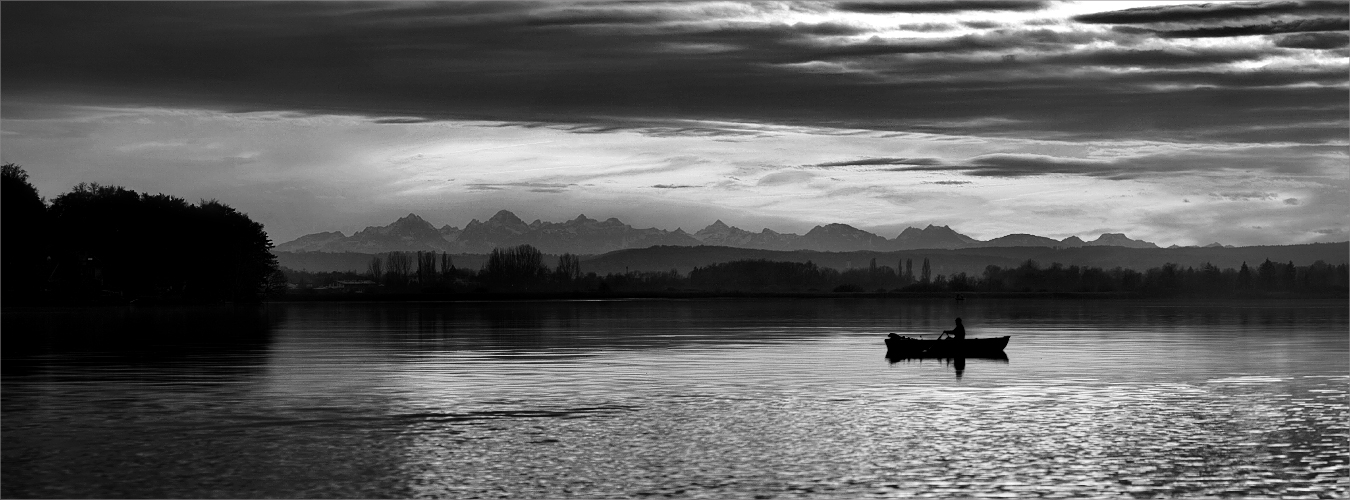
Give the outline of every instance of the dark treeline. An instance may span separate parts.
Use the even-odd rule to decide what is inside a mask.
[[[568,253],[559,256],[554,267],[547,266],[545,255],[529,244],[514,247],[494,249],[481,269],[476,270],[456,267],[451,254],[431,251],[391,252],[375,256],[370,260],[364,273],[350,272],[315,273],[282,268],[292,290],[336,290],[403,293],[415,292],[449,292],[470,290],[515,291],[570,291],[606,289],[605,279],[594,274],[582,275],[579,256]]]
[[[1244,263],[1240,269],[1223,269],[1207,264],[1198,269],[1170,264],[1140,272],[1119,267],[1107,270],[1094,267],[1066,266],[1056,263],[1044,267],[1032,260],[1015,268],[987,267],[981,277],[964,274],[933,275],[929,259],[924,258],[916,278],[910,261],[901,263],[901,273],[887,266],[878,267],[874,259],[868,268],[841,271],[819,267],[811,263],[774,262],[761,260],[731,262],[693,269],[686,280],[688,287],[702,290],[880,292],[1053,292],[1061,293],[1114,292],[1155,295],[1181,294],[1226,295],[1249,293],[1344,293],[1350,280],[1346,264],[1332,266],[1320,261],[1307,266],[1266,261],[1253,268]]]
[[[261,224],[215,199],[192,204],[174,196],[143,194],[122,187],[83,183],[47,203],[29,182],[27,173],[17,165],[5,164],[2,171],[3,263],[3,303],[8,305],[28,303],[71,303],[148,301],[243,302],[259,300],[266,292],[284,289],[283,276],[277,271],[275,258],[269,251],[271,244]]]
[[[960,288],[964,290],[1007,291],[1098,292],[1130,292],[1152,294],[1191,294],[1228,295],[1250,293],[1345,293],[1350,282],[1347,264],[1332,266],[1320,261],[1302,267],[1292,262],[1280,263],[1267,260],[1252,268],[1244,262],[1239,269],[1221,269],[1208,263],[1196,268],[1168,264],[1142,272],[1117,267],[1109,270],[1094,267],[1064,266],[1056,263],[1044,268],[1034,261],[1029,261],[1016,268],[988,267],[979,279],[968,279]],[[956,284],[955,278],[949,280],[949,287]]]
[[[1260,294],[1344,294],[1350,281],[1345,264],[1332,266],[1320,261],[1305,266],[1267,261],[1250,268],[1245,264],[1239,269],[1221,269],[1207,264],[1197,269],[1169,264],[1142,272],[1121,268],[1107,269],[1026,262],[1017,267],[988,266],[982,275],[972,276],[965,273],[933,274],[930,259],[900,261],[895,268],[871,261],[868,267],[841,271],[806,263],[759,260],[741,260],[694,268],[686,276],[674,270],[664,272],[584,273],[576,256],[564,253],[551,268],[537,248],[522,246],[495,249],[480,270],[457,268],[448,254],[432,252],[390,253],[372,259],[365,273],[308,273],[286,270],[293,288],[402,293],[435,292],[603,292],[824,293],[892,292],[925,293],[997,292],[1120,293],[1135,295],[1177,295],[1232,296]]]

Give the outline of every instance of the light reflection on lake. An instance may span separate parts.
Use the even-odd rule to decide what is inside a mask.
[[[1014,496],[1345,496],[1350,483],[1346,388],[1350,375],[1347,309],[1343,302],[1171,303],[1150,301],[817,299],[378,304],[274,304],[262,309],[5,311],[1,495],[8,497],[703,497]],[[967,359],[958,376],[955,360],[885,360],[884,334],[937,333],[962,316],[971,337],[1011,335],[1006,360]],[[31,332],[43,340],[16,344],[17,332]]]

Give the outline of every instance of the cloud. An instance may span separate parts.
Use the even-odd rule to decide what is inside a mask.
[[[1313,148],[1269,148],[1238,147],[1203,151],[1166,152],[1151,154],[1138,154],[1107,158],[1084,158],[1025,153],[996,153],[974,156],[963,161],[953,160],[942,164],[894,167],[886,170],[897,171],[957,172],[972,176],[1017,178],[1054,174],[1065,174],[1115,180],[1121,180],[1211,172],[1235,171],[1287,175],[1325,175],[1336,170],[1344,161],[1343,155],[1330,154]],[[1249,199],[1259,195],[1263,199],[1274,199],[1278,194],[1262,192],[1225,192],[1214,196],[1232,200]],[[1340,146],[1329,146],[1334,150]]]
[[[942,181],[927,181],[923,183],[927,184],[948,185],[958,185],[971,184],[973,181],[963,181],[947,180]]]
[[[678,126],[685,122],[735,122],[845,129],[886,130],[1065,140],[1263,140],[1250,130],[1312,142],[1344,138],[1346,69],[1342,60],[1268,63],[1290,52],[1281,47],[1246,44],[1196,44],[1064,24],[1053,29],[1011,25],[971,35],[855,40],[840,35],[865,36],[871,28],[839,19],[808,23],[773,20],[773,8],[756,4],[647,4],[443,3],[413,4],[49,3],[8,3],[0,23],[0,58],[6,101],[45,99],[101,105],[152,105],[236,112],[265,111],[368,116],[390,125],[443,120],[477,120],[573,127],[576,133],[607,134],[634,129],[658,137],[755,137],[759,131]],[[952,12],[987,9],[1035,10],[1045,2],[957,2],[841,3],[845,11]],[[1318,47],[1340,43],[1331,35],[1319,38],[1281,38],[1276,45]],[[945,30],[962,21],[905,24],[912,29]],[[1323,8],[1307,3],[1286,7],[1305,15]],[[1249,112],[1251,102],[1284,111]]]
[[[1285,36],[1276,40],[1275,45],[1280,47],[1291,48],[1316,49],[1332,49],[1345,47],[1350,44],[1350,35],[1343,33],[1304,33]]]
[[[505,188],[499,185],[491,184],[476,183],[472,184],[467,184],[466,189],[473,191],[499,191],[505,189]]]
[[[1201,244],[1214,241],[1242,245],[1282,245],[1330,240],[1317,233],[1316,229],[1344,227],[1345,201],[1304,203],[1296,206],[1281,204],[1272,207],[1271,201],[1260,198],[1266,191],[1257,189],[1230,193],[1238,195],[1236,200],[1216,197],[1168,210],[1153,210],[1139,215],[1135,222],[1142,227],[1148,227],[1153,232],[1170,236],[1165,241],[1183,240]],[[1255,195],[1249,199],[1243,195]]]
[[[804,23],[798,23],[791,25],[791,29],[798,33],[825,36],[838,36],[857,35],[867,33],[872,30],[869,28],[854,26],[838,22],[827,22],[814,24]]]
[[[1059,48],[1101,40],[1105,36],[1101,33],[1082,31],[1059,31],[1047,29],[1005,29],[976,34],[966,34],[949,38],[925,38],[890,40],[873,39],[859,43],[816,43],[804,46],[790,55],[797,60],[804,61],[914,54],[961,54],[1004,50],[1009,49]]]
[[[1152,49],[1143,50],[1110,48],[1112,49],[1093,50],[1046,56],[1037,61],[1044,64],[1066,65],[1125,66],[1152,67],[1152,68],[1198,66],[1217,64],[1225,64],[1259,59],[1265,54],[1258,50],[1228,50],[1204,51]]]
[[[407,124],[424,123],[432,121],[426,118],[414,117],[391,117],[387,118],[382,118],[374,120],[375,123],[384,124]]]
[[[879,14],[898,13],[948,13],[968,11],[1032,11],[1044,9],[1049,6],[1049,1],[1031,0],[952,0],[948,1],[934,0],[915,0],[902,2],[843,2],[836,5],[839,10],[851,12]]]
[[[1056,157],[1052,156],[1029,154],[992,154],[971,158],[968,175],[1011,177],[1016,177],[1054,173],[1082,174],[1104,176],[1122,176],[1126,174],[1111,167],[1116,166],[1114,161]]]
[[[1286,33],[1341,31],[1350,30],[1350,18],[1317,18],[1288,21],[1277,21],[1261,24],[1163,31],[1155,31],[1157,35],[1164,38],[1194,38],[1227,37],[1277,34]]]
[[[1295,227],[1301,231],[1344,225],[1335,221],[1345,213],[1344,139],[1316,147],[1273,143],[1258,148],[1175,139],[1164,142],[1024,140],[1021,121],[989,122],[991,137],[876,132],[727,122],[664,122],[674,126],[745,129],[765,133],[735,144],[717,142],[714,137],[645,135],[638,129],[597,134],[572,134],[569,125],[497,126],[493,123],[443,122],[380,125],[359,117],[273,113],[239,114],[181,110],[89,110],[103,116],[87,139],[69,140],[33,133],[40,124],[89,119],[41,112],[42,120],[5,118],[4,129],[22,134],[5,137],[4,158],[30,165],[45,194],[56,194],[79,181],[114,182],[145,191],[224,199],[264,223],[278,242],[311,232],[381,225],[411,211],[434,221],[462,225],[471,216],[484,219],[500,208],[536,214],[562,213],[613,216],[641,227],[700,227],[718,217],[778,217],[768,228],[801,233],[818,223],[839,222],[866,227],[928,219],[983,238],[1052,227],[1078,233],[1098,226],[1140,237],[1139,213],[1172,212],[1184,195],[1209,210],[1244,211],[1250,225]],[[979,158],[993,152],[1005,154],[1038,153],[1053,160],[1045,170]],[[1242,106],[1230,112],[1303,115],[1320,111],[1264,102]],[[147,154],[117,154],[115,147],[153,142],[186,142],[190,147]],[[1165,233],[1169,238],[1207,230],[1214,218],[1181,219]],[[761,177],[785,171],[817,174],[807,182],[756,186]],[[1280,192],[1275,200],[1238,202],[1207,197],[1205,193]],[[1271,236],[1236,234],[1206,238],[1238,244],[1273,241]],[[259,150],[258,165],[235,167],[218,160]],[[1000,168],[1053,174],[997,178]],[[944,169],[887,175],[885,168],[940,167]],[[986,176],[965,177],[965,172],[978,165]],[[1283,243],[1304,241],[1317,235],[1292,235]],[[730,175],[741,177],[729,187],[716,186]],[[659,188],[652,185],[699,185],[703,188]],[[210,155],[205,148],[218,141],[224,146]],[[1298,207],[1281,203],[1287,197],[1299,197]],[[295,196],[275,186],[296,186]],[[818,163],[857,164],[815,168]],[[1100,163],[1074,166],[1085,158]],[[1266,220],[1272,211],[1284,219]],[[1133,176],[1117,183],[1115,175]]]
[[[1279,193],[1256,191],[1249,191],[1247,192],[1236,192],[1210,193],[1210,196],[1230,201],[1263,201],[1276,199]]]
[[[526,25],[542,27],[559,26],[569,27],[574,26],[628,24],[645,24],[663,22],[670,20],[671,12],[640,11],[628,9],[619,9],[575,9],[547,12],[529,16],[525,22]]]
[[[563,192],[576,184],[547,183],[525,182],[515,182],[513,183],[470,183],[465,185],[465,189],[473,191],[497,191],[515,188],[524,188],[530,192],[545,193],[558,193]]]
[[[663,184],[651,185],[652,188],[661,189],[680,189],[697,188],[703,186],[691,185],[683,185]]]
[[[658,127],[647,126],[637,130],[638,132],[651,137],[749,137],[766,135],[767,132],[759,130],[750,130],[728,126],[724,127],[706,126],[691,127],[687,126],[681,127]]]
[[[822,168],[857,166],[900,165],[939,165],[944,162],[937,158],[916,158],[894,157],[877,157],[875,158],[865,158],[853,160],[820,163],[808,166]]]
[[[896,29],[904,31],[925,32],[934,32],[953,31],[957,29],[955,25],[943,23],[912,23],[910,24],[905,24],[897,25]]]
[[[757,183],[758,186],[777,186],[791,184],[801,183],[809,181],[816,175],[808,172],[794,171],[786,171],[784,172],[778,172],[767,175],[760,179]]]
[[[1283,201],[1284,204],[1289,205],[1296,206],[1300,204],[1300,200],[1296,198],[1288,198],[1284,200]]]
[[[1342,1],[1277,1],[1273,2],[1242,2],[1223,4],[1206,3],[1202,4],[1171,5],[1144,7],[1074,16],[1073,20],[1084,23],[1099,24],[1130,24],[1169,23],[1203,21],[1220,21],[1256,17],[1281,15],[1326,14],[1344,14],[1347,9],[1347,3]]]

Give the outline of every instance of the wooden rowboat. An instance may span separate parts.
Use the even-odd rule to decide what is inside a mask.
[[[885,340],[887,347],[887,357],[911,358],[916,357],[976,357],[1001,356],[1010,339],[1010,336],[990,338],[968,338],[960,341],[947,339],[937,340],[926,340],[894,334],[890,334]]]

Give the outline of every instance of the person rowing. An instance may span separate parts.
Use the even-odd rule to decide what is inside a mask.
[[[942,335],[947,335],[950,340],[962,341],[965,337],[965,330],[961,318],[955,318],[955,327],[951,330],[944,330]]]

